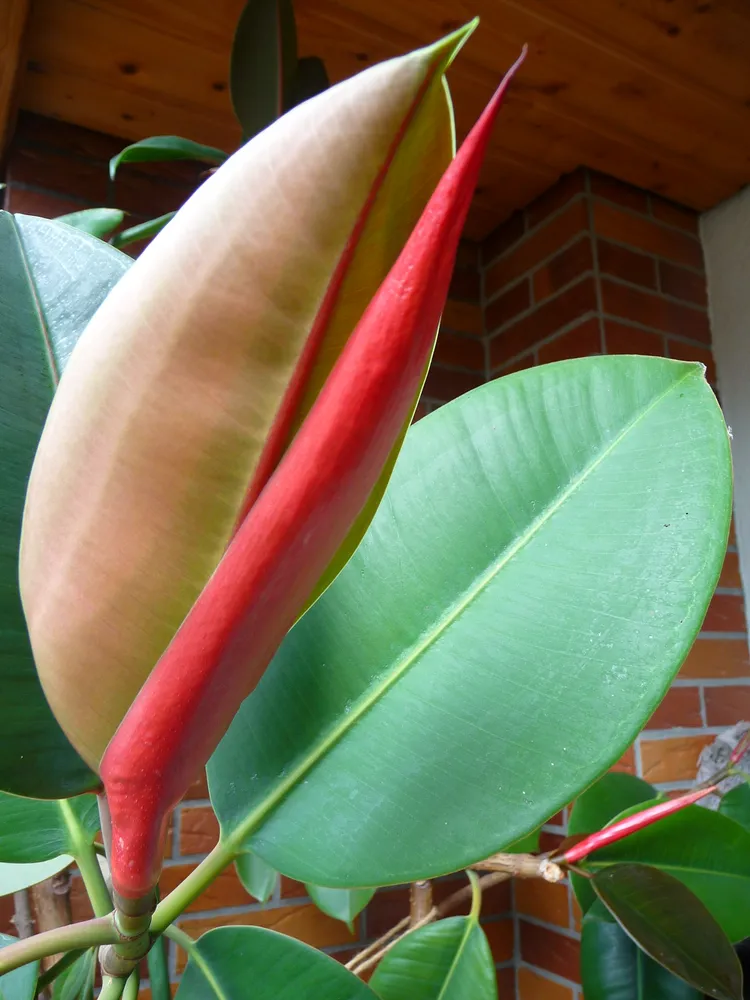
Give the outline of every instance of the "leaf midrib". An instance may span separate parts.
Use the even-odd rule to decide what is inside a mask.
[[[242,844],[310,771],[400,679],[434,642],[449,628],[505,567],[536,535],[540,530],[637,426],[688,379],[695,377],[695,368],[690,368],[631,419],[612,440],[569,484],[553,503],[548,504],[532,522],[515,543],[498,556],[472,586],[466,588],[463,594],[394,668],[389,675],[362,698],[359,705],[352,706],[350,710],[288,776],[224,837],[222,824],[222,845],[230,858],[242,852]]]

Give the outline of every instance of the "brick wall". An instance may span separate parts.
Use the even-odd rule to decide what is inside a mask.
[[[492,378],[541,363],[601,353],[637,353],[704,362],[710,383],[716,383],[707,310],[705,275],[696,214],[655,196],[584,169],[565,177],[524,211],[517,213],[486,240],[481,251],[488,376]],[[750,716],[750,660],[737,553],[732,536],[720,582],[699,637],[671,690],[618,766],[667,790],[685,788],[694,778],[699,751],[723,729]],[[579,913],[567,887],[518,882],[513,886],[517,989],[520,1000],[571,1000],[580,998],[578,966]],[[543,828],[543,848],[552,849],[564,836],[566,812],[555,817]]]
[[[107,161],[125,145],[122,140],[23,112],[7,157],[5,207],[9,211],[52,218],[78,209],[107,205],[128,211],[127,226],[178,208],[205,176],[203,167],[185,163],[125,166],[113,185],[108,179]],[[248,896],[231,867],[191,907],[180,924],[194,936],[209,928],[229,923],[256,924],[284,931],[345,961],[408,913],[408,886],[380,891],[356,924],[354,935],[342,923],[324,916],[310,901],[302,884],[282,878],[271,901],[264,907]],[[461,245],[438,346],[416,418],[485,381],[486,365],[480,290],[479,249],[475,243]],[[218,832],[204,782],[198,782],[175,811],[170,832],[169,850],[161,885],[162,893],[170,890],[190,872],[214,845]],[[509,886],[498,886],[484,898],[483,919],[496,961],[502,996],[512,993],[514,943]],[[74,920],[91,915],[79,877],[72,877],[71,903]],[[436,882],[435,895],[438,900],[466,881],[462,875]],[[11,933],[12,899],[0,899],[0,929]],[[172,978],[176,982],[183,967],[184,957],[170,942]],[[147,984],[141,990],[141,998],[149,996]],[[143,247],[138,245],[128,251],[136,255]]]

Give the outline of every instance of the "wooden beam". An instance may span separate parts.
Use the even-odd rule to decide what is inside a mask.
[[[16,101],[20,72],[23,68],[22,49],[30,7],[30,0],[0,0],[0,158],[2,158],[12,133],[17,108]]]

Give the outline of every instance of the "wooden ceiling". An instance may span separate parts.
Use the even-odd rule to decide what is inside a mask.
[[[460,135],[465,134],[506,69],[528,42],[529,56],[513,86],[499,122],[470,221],[469,234],[477,239],[553,183],[558,176],[583,163],[698,209],[709,208],[750,181],[750,2],[744,0],[341,0],[295,0],[302,55],[322,56],[335,82],[373,63],[435,39],[479,13],[482,22],[449,73]],[[232,150],[240,135],[231,112],[227,86],[228,57],[233,28],[245,0],[31,0],[23,57],[19,61],[17,88],[20,107],[131,140],[153,134],[177,134]],[[30,0],[0,0],[18,12]]]

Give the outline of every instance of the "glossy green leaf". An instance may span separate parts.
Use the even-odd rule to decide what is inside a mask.
[[[310,897],[319,909],[326,914],[347,924],[353,933],[355,917],[367,906],[375,893],[375,889],[343,889],[322,887],[307,883],[306,888]]]
[[[91,844],[100,827],[97,800],[92,794],[54,801],[23,798],[0,793],[0,861],[18,863],[34,863],[57,859],[63,854],[76,855],[83,844]]]
[[[655,867],[675,877],[687,886],[709,910],[731,940],[737,942],[750,935],[750,833],[732,819],[695,804],[590,855],[584,867],[595,873],[615,863],[624,864],[638,863]]]
[[[364,983],[332,958],[290,937],[257,927],[225,927],[207,932],[191,947],[189,961],[177,993],[178,1000],[295,1000],[305,998],[325,1000],[374,1000],[375,995]]]
[[[722,796],[718,809],[719,813],[739,823],[746,830],[750,831],[750,785],[744,782]]]
[[[568,836],[572,837],[582,834],[590,834],[604,828],[617,816],[629,807],[648,802],[657,797],[657,791],[647,782],[639,778],[628,774],[609,771],[577,798],[571,811],[568,826]],[[585,913],[595,901],[595,894],[588,880],[571,873],[571,882],[581,910]]]
[[[267,127],[292,105],[297,70],[297,45],[295,19],[291,0],[248,0],[237,24],[232,48],[230,72],[230,94],[236,116],[242,127],[244,138],[249,139]]]
[[[254,694],[246,700],[209,765],[209,786],[227,852],[251,848],[284,873],[316,884],[360,886],[411,881],[462,868],[521,838],[570,801],[618,759],[661,699],[695,638],[719,574],[729,526],[731,475],[726,426],[700,366],[652,358],[614,356],[583,359],[527,370],[481,387],[429,415],[411,428],[389,489],[360,548],[329,590],[293,628]]]
[[[96,967],[96,949],[89,949],[55,980],[53,990],[53,1000],[89,1000],[93,995],[93,990]]]
[[[228,158],[228,154],[222,150],[195,142],[181,137],[165,135],[149,137],[128,146],[110,160],[109,168],[110,176],[113,180],[121,164],[140,162],[160,162],[180,160],[189,160],[218,165],[222,163]]]
[[[0,977],[0,1000],[33,1000],[36,994],[36,986],[40,964],[37,960]],[[0,949],[17,942],[17,938],[4,934],[0,934]]]
[[[296,68],[291,102],[295,105],[309,99],[328,88],[330,84],[324,62],[320,58],[312,56],[299,59]]]
[[[702,1000],[703,994],[672,974],[647,955],[618,924],[600,901],[596,899],[583,919],[581,938],[581,974],[585,1000]]]
[[[481,896],[476,875],[472,871],[470,875],[473,891],[472,909],[469,916],[443,919],[407,934],[388,951],[376,968],[370,982],[372,988],[382,1000],[497,1000],[497,984],[494,959],[487,939],[479,923]]]
[[[722,929],[702,902],[677,879],[656,868],[638,864],[615,865],[598,873],[592,881],[597,895],[621,926],[648,955],[675,975],[702,992],[719,1000],[742,1000],[742,969],[731,943]]]
[[[161,231],[171,220],[175,216],[176,212],[170,212],[148,221],[129,228],[113,236],[110,242],[112,246],[120,249],[139,241],[151,238]]]
[[[122,223],[125,213],[119,209],[101,208],[91,208],[57,217],[56,221],[66,224],[98,238],[103,239]]]
[[[34,863],[0,863],[0,896],[5,896],[38,883],[56,874],[61,871],[73,862],[73,857],[63,854],[45,861]]]
[[[266,903],[273,893],[278,877],[278,872],[252,852],[246,852],[238,857],[235,862],[235,867],[239,878],[247,892],[261,903]]]
[[[99,780],[72,749],[51,713],[36,674],[18,588],[18,553],[27,480],[59,372],[64,368],[71,351],[88,320],[129,265],[129,259],[97,239],[58,222],[0,212],[0,466],[0,632],[3,638],[0,652],[0,788],[19,794],[57,798],[94,788]]]

